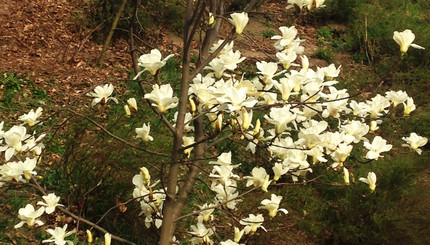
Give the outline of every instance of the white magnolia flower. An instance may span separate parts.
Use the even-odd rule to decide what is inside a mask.
[[[272,83],[272,78],[275,76],[278,69],[278,67],[277,63],[271,62],[261,61],[263,62],[256,62],[256,66],[259,71],[257,73],[263,75],[259,77],[262,79],[263,83],[267,85]]]
[[[252,97],[247,97],[247,88],[245,87],[238,88],[231,86],[224,89],[223,90],[223,95],[222,97],[218,97],[217,99],[220,104],[225,104],[224,108],[225,107],[227,107],[230,112],[235,112],[241,110],[242,107],[247,107],[249,108],[254,106],[258,101]]]
[[[258,228],[262,227],[262,223],[264,222],[264,218],[262,214],[258,214],[257,216],[253,214],[249,214],[248,218],[247,218],[240,220],[240,224],[245,225],[244,232],[245,230],[245,234],[249,234],[250,233],[251,235],[255,233]]]
[[[370,107],[364,102],[359,102],[359,103],[354,100],[351,100],[349,104],[349,106],[352,110],[353,115],[356,116],[367,117],[365,116],[369,113],[369,109]]]
[[[379,126],[378,126],[381,122],[382,124],[382,120],[372,120],[370,123],[369,131],[372,132],[373,132],[379,129]]]
[[[132,180],[132,182],[136,187],[140,189],[145,188],[149,186],[151,177],[149,171],[146,167],[141,167],[140,170],[139,174],[134,176]],[[156,183],[158,183],[157,181]]]
[[[127,103],[129,107],[130,108],[135,111],[137,111],[138,107],[137,106],[137,102],[135,98],[131,98],[127,100]]]
[[[240,178],[239,176],[234,174],[233,171],[234,167],[232,166],[221,166],[215,165],[212,172],[209,176],[209,177],[216,178],[224,185],[229,182],[231,178]]]
[[[422,150],[418,147],[421,147],[427,144],[428,140],[426,137],[424,137],[420,136],[415,133],[411,133],[409,137],[403,137],[402,139],[408,143],[406,144],[402,144],[402,146],[408,147],[412,150],[417,152],[420,156],[422,152]]]
[[[217,182],[212,182],[211,189],[213,191],[216,193],[216,200],[221,203],[222,202],[226,202],[225,206],[230,209],[235,209],[238,202],[241,202],[242,200],[237,198],[239,194],[236,190],[237,188],[237,184],[235,180],[230,180],[225,183],[225,185],[221,184],[222,183],[217,184]]]
[[[71,245],[75,244],[71,241],[69,241],[63,240],[67,237],[75,233],[76,232],[75,230],[69,231],[67,233],[67,224],[65,224],[63,228],[59,227],[55,227],[55,229],[49,229],[45,230],[51,235],[51,238],[46,240],[43,240],[42,243],[52,243],[56,245],[64,245],[66,244]]]
[[[145,94],[144,98],[149,100],[153,102],[151,106],[156,106],[158,110],[162,113],[166,112],[169,109],[176,107],[178,104],[178,98],[173,96],[173,90],[170,84],[167,84],[161,85],[161,88],[158,84],[154,84],[156,85],[153,85],[153,90],[150,94]]]
[[[256,187],[262,186],[263,187],[266,185],[270,184],[269,178],[270,178],[265,169],[261,167],[254,167],[251,173],[253,175],[251,176],[247,176],[244,178],[248,179],[246,186],[248,187],[252,185]]]
[[[369,172],[367,178],[359,178],[359,180],[369,185],[369,189],[370,188],[372,192],[375,191],[377,178],[375,173],[373,172]]]
[[[22,165],[21,162],[10,161],[5,164],[1,165],[0,166],[0,187],[2,183],[1,181],[17,181],[25,182],[22,177],[23,173]]]
[[[226,44],[220,52],[219,55],[225,54],[232,50],[233,50],[234,42],[234,41],[229,42],[231,43]],[[217,43],[213,44],[213,45],[209,51],[209,53],[214,53],[218,48],[224,41],[225,40],[219,39]]]
[[[34,171],[33,171],[36,166],[37,162],[37,158],[28,158],[28,156],[24,162],[20,161],[18,163],[26,180],[28,181],[30,180],[32,175],[36,175],[38,173]]]
[[[206,69],[212,70],[213,72],[212,74],[218,79],[222,78],[223,74],[224,76],[224,70],[225,72],[226,68],[222,59],[218,58],[216,58],[212,60],[205,68]],[[228,54],[228,51],[226,54],[222,54],[224,55]]]
[[[368,142],[364,142],[363,146],[369,150],[370,151],[366,154],[366,158],[371,160],[373,159],[377,160],[377,159],[382,156],[380,155],[382,152],[386,152],[391,150],[392,146],[393,145],[387,144],[387,141],[379,136],[376,136],[373,140],[371,144]]]
[[[27,137],[26,133],[27,131],[25,127],[23,126],[19,126],[15,125],[7,131],[3,133],[3,137],[5,141],[6,145],[0,147],[0,152],[6,151],[5,152],[5,158],[7,162],[16,152],[21,152],[22,150],[22,141]]]
[[[276,108],[272,107],[270,110],[269,116],[265,115],[265,119],[267,119],[271,124],[275,125],[275,128],[276,134],[280,134],[284,132],[287,128],[287,125],[292,122],[296,119],[296,114],[292,113],[290,110],[290,105],[288,105],[281,108]]]
[[[401,90],[397,91],[390,91],[386,92],[386,97],[390,100],[393,105],[393,107],[395,107],[399,104],[405,102],[408,98],[408,97],[407,93]]]
[[[343,133],[344,131],[346,135],[352,136],[354,137],[353,141],[354,143],[358,143],[362,138],[365,135],[369,132],[369,126],[366,124],[356,120],[353,120],[348,123],[348,124],[341,126],[341,129]]]
[[[20,161],[16,162],[15,161],[11,162],[7,162],[6,164],[0,165],[0,179],[3,180],[10,181],[14,180],[16,181],[25,182],[30,180],[31,176],[37,174],[37,172],[33,171],[36,166],[37,162],[37,158],[32,158],[32,159],[27,157],[25,161],[24,162]],[[22,178],[23,175],[25,179]]]
[[[18,214],[18,218],[22,221],[13,227],[15,228],[19,228],[26,224],[31,227],[35,225],[36,224],[40,226],[44,224],[41,220],[37,219],[44,213],[45,209],[46,208],[42,207],[37,210],[35,210],[33,206],[31,204],[27,204],[24,208],[19,209]]]
[[[212,214],[215,209],[210,207],[214,207],[216,205],[212,204],[209,204],[205,203],[204,205],[200,206],[200,209],[202,209],[202,211],[200,211],[199,218],[200,216],[202,221],[208,222],[209,220],[213,220],[213,216]]]
[[[419,49],[423,49],[425,48],[418,45],[411,43],[414,41],[415,37],[415,35],[411,30],[407,29],[405,31],[401,32],[395,31],[393,37],[394,41],[400,46],[400,50],[402,54],[406,53],[410,46],[411,47]]]
[[[46,134],[42,134],[38,137],[36,139],[34,135],[28,138],[24,141],[24,145],[22,147],[22,151],[27,152],[25,151],[29,151],[38,156],[42,153],[42,149],[45,147],[43,143],[39,142],[46,136]],[[34,133],[35,135],[35,132]]]
[[[292,63],[296,60],[297,56],[296,52],[291,52],[288,54],[282,52],[278,52],[277,54],[276,52],[276,56],[280,64],[281,63],[283,65],[284,69],[289,69],[289,68],[291,65],[296,66],[298,65],[294,63]]]
[[[383,115],[382,112],[384,112],[390,105],[390,100],[383,96],[379,94],[378,94],[369,101],[366,101],[368,108],[367,108],[370,113],[371,120],[372,119],[374,119]]]
[[[114,86],[111,84],[106,84],[102,87],[103,86],[97,86],[94,90],[94,92],[90,92],[86,94],[87,96],[94,97],[93,102],[92,100],[91,106],[93,106],[99,103],[100,103],[103,105],[109,101],[109,100],[113,100],[116,103],[118,103],[118,100],[116,98],[112,97],[110,97],[112,94],[114,90]]]
[[[413,111],[416,109],[416,106],[415,106],[413,98],[409,97],[406,102],[407,103],[403,102],[404,108],[404,115],[407,116]]]
[[[195,143],[194,137],[183,136],[183,147],[186,147]],[[190,157],[191,152],[193,149],[193,147],[190,147],[184,150],[184,154],[188,156],[186,157]]]
[[[341,65],[337,68],[336,68],[334,64],[330,64],[329,66],[322,68],[320,68],[324,73],[328,80],[332,80],[333,78],[338,77],[339,73],[340,73]]]
[[[339,118],[340,117],[340,113],[344,111],[348,111],[346,106],[348,102],[348,100],[349,94],[348,94],[346,89],[338,90],[334,87],[330,86],[329,88],[330,94],[322,94],[323,98],[324,97],[331,102],[326,103],[326,109],[323,111],[322,116],[325,117],[331,116],[335,118]]]
[[[293,42],[297,35],[297,30],[295,27],[295,26],[288,27],[284,26],[282,26],[278,29],[280,30],[282,35],[276,35],[272,37],[270,38],[274,40],[278,40],[275,44],[275,48],[279,50],[283,50],[285,47],[289,46]]]
[[[284,166],[283,164],[279,163],[275,163],[274,167],[272,167],[273,173],[274,171],[274,176],[273,180],[275,181],[279,180],[280,177],[288,172],[289,168]]]
[[[243,12],[241,13],[234,13],[229,16],[232,17],[228,20],[235,26],[236,33],[239,35],[241,35],[243,31],[249,20],[248,15],[247,13]]]
[[[136,128],[135,131],[137,135],[136,138],[141,138],[144,142],[153,141],[153,137],[149,135],[150,131],[150,123],[146,124],[145,122],[141,128]]]
[[[224,153],[223,153],[217,157],[217,161],[210,161],[209,164],[213,164],[223,166],[232,166],[234,168],[238,167],[241,164],[232,165],[232,159],[231,161],[232,155],[231,150],[230,152]]]
[[[29,127],[33,126],[39,122],[37,119],[41,116],[43,109],[40,107],[38,107],[35,112],[32,108],[29,113],[21,115],[18,120],[23,121],[24,121],[24,124],[28,124]]]
[[[65,207],[64,206],[64,205],[58,203],[60,199],[60,197],[55,195],[56,194],[52,193],[49,194],[41,197],[46,201],[44,202],[41,201],[37,202],[37,205],[45,206],[45,212],[48,214],[50,214],[54,212],[56,207],[59,206]]]
[[[191,244],[212,244],[212,240],[211,242],[210,237],[211,236],[214,234],[215,228],[216,227],[206,228],[204,224],[200,222],[198,222],[197,225],[192,225],[190,228],[191,231],[189,233],[194,236],[196,236],[191,239]]]
[[[279,210],[280,201],[282,200],[282,196],[278,196],[274,194],[271,194],[271,199],[265,199],[261,201],[261,205],[263,205],[264,206],[260,206],[259,209],[265,209],[269,211],[269,215],[271,218],[275,217],[278,211],[280,211],[284,213],[284,214],[288,214],[288,212],[287,210],[282,208],[280,209]]]
[[[234,53],[232,50],[227,53],[220,55],[219,58],[222,62],[224,68],[232,71],[236,69],[238,64],[247,58],[245,57],[241,57],[241,52],[238,50],[237,49]]]
[[[276,89],[280,91],[282,100],[287,102],[290,96],[290,95],[294,94],[292,91],[295,86],[294,82],[292,79],[282,78],[278,81],[273,81],[273,85],[274,85]]]
[[[352,150],[353,146],[351,145],[346,144],[342,143],[343,144],[339,144],[337,149],[333,152],[331,154],[332,159],[337,163],[339,164],[343,163],[350,154]]]
[[[166,64],[167,60],[174,56],[174,54],[172,54],[168,55],[165,59],[161,60],[162,56],[160,51],[157,49],[153,49],[149,54],[145,54],[139,57],[138,61],[138,65],[144,68],[144,69],[135,76],[134,79],[136,79],[145,71],[149,71],[152,76],[156,75],[157,71],[161,68]]]

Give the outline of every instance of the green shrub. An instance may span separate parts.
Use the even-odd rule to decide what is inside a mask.
[[[265,38],[270,38],[276,35],[276,32],[272,30],[264,30],[261,34],[262,37]]]
[[[322,48],[320,47],[315,54],[315,57],[321,59],[325,60],[329,63],[332,63],[334,59],[335,54],[331,48],[322,47]]]

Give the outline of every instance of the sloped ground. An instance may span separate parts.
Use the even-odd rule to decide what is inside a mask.
[[[64,97],[80,95],[87,89],[105,80],[126,79],[129,65],[128,44],[123,41],[116,42],[108,52],[104,69],[95,68],[96,61],[101,51],[101,45],[96,44],[89,41],[90,30],[80,29],[77,22],[82,10],[83,1],[77,0],[7,0],[0,4],[0,53],[0,70],[23,75],[29,78],[42,88],[48,91],[49,95],[60,100],[67,101]],[[61,91],[62,96],[57,96]],[[52,81],[56,81],[53,87]]]

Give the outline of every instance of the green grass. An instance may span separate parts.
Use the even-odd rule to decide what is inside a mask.
[[[335,55],[334,51],[330,48],[322,48],[320,47],[314,55],[314,57],[325,60],[329,63],[332,63],[334,61]]]
[[[46,91],[38,87],[32,82],[24,78],[11,73],[0,72],[0,108],[5,115],[3,120],[7,120],[6,114],[10,113],[14,113],[18,112],[22,113],[26,112],[31,109],[39,106],[43,106],[50,103],[50,99]]]
[[[272,30],[264,30],[261,34],[262,37],[267,39],[272,37],[276,35],[276,32]]]

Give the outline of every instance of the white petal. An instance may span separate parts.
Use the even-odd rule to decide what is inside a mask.
[[[411,47],[418,49],[425,49],[425,48],[416,44],[411,44]]]

